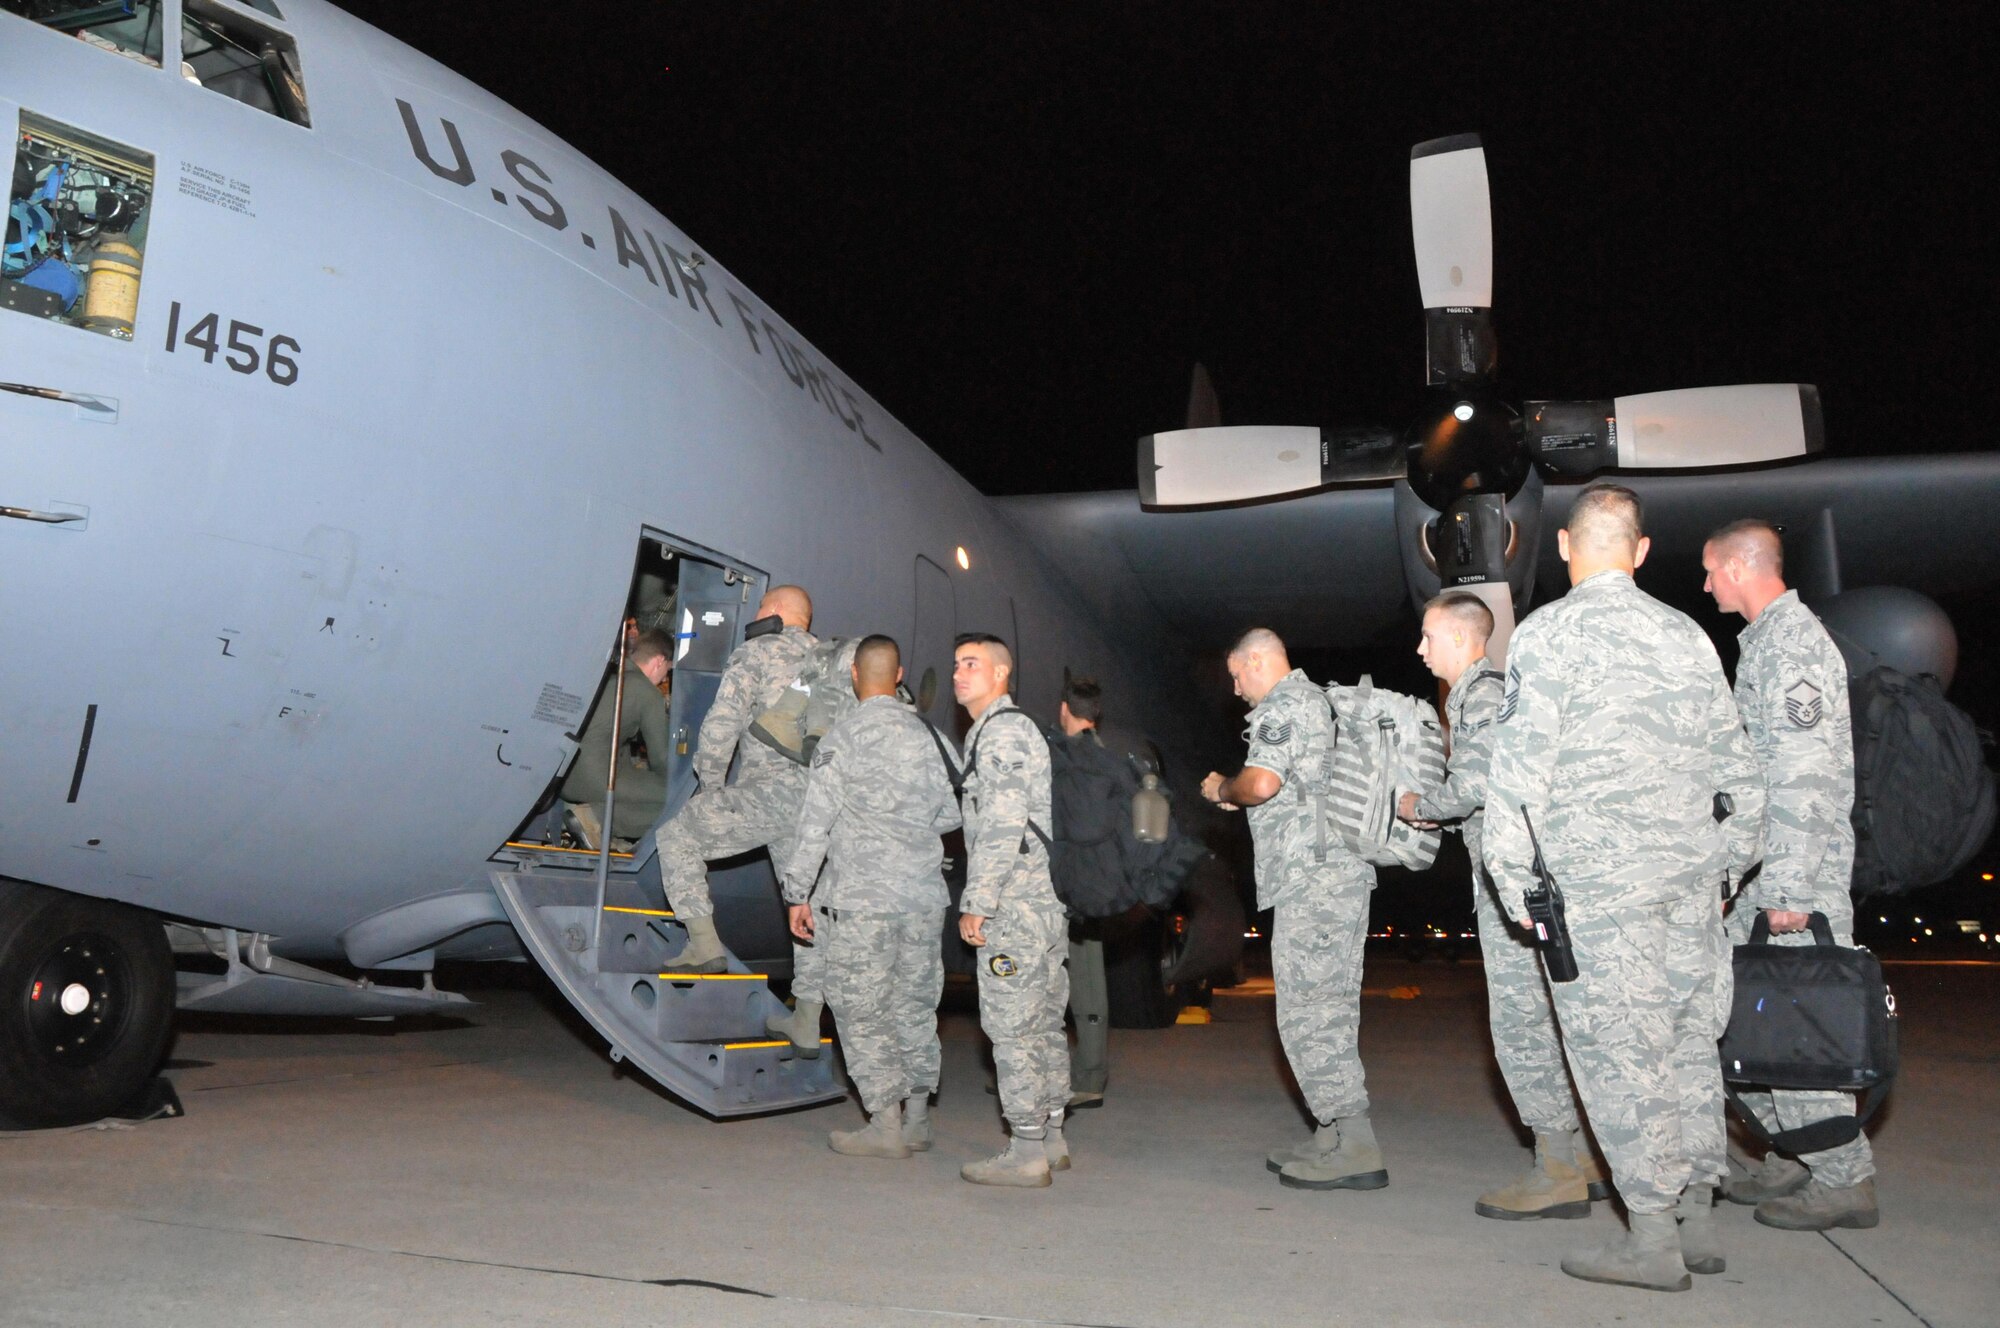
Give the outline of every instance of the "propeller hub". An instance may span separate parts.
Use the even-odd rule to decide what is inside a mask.
[[[1408,481],[1419,499],[1441,512],[1456,499],[1471,494],[1498,494],[1511,498],[1518,494],[1533,465],[1521,442],[1519,412],[1483,386],[1445,384],[1428,390],[1422,408],[1405,431]]]

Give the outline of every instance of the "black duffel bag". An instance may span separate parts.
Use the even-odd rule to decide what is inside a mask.
[[[1875,956],[1865,949],[1839,946],[1823,913],[1809,915],[1815,946],[1771,944],[1768,915],[1759,909],[1748,943],[1733,948],[1734,992],[1730,1021],[1719,1045],[1722,1073],[1729,1098],[1747,1125],[1774,1146],[1792,1154],[1824,1151],[1853,1140],[1879,1107],[1899,1067],[1896,1008]],[[1834,1090],[1863,1094],[1856,1112],[1787,1131],[1768,1132],[1737,1095],[1737,1087]]]

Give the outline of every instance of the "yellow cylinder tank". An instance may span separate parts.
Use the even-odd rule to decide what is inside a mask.
[[[84,305],[80,325],[123,339],[132,338],[142,270],[141,253],[125,237],[110,237],[100,242],[88,266]]]

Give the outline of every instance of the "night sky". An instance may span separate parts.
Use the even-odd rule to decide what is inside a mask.
[[[1457,131],[1483,134],[1492,178],[1503,390],[1518,397],[1583,397],[1746,381],[1810,381],[1822,387],[1831,452],[1849,455],[1987,447],[1978,355],[1996,282],[1984,214],[1992,118],[1979,110],[1988,19],[1971,7],[1830,20],[1831,6],[1591,7],[1489,5],[754,3],[593,6],[356,0],[344,6],[480,83],[566,139],[665,212],[978,486],[992,493],[1131,487],[1134,438],[1181,422],[1192,363],[1209,365],[1228,423],[1401,423],[1422,380],[1422,341],[1407,205],[1408,147]]]
[[[1192,364],[1208,365],[1228,423],[1402,424],[1423,380],[1421,309],[1411,253],[1407,160],[1412,143],[1462,131],[1483,135],[1492,182],[1502,391],[1513,397],[1586,397],[1751,381],[1818,383],[1835,456],[1986,449],[1988,308],[1999,285],[1988,234],[1993,121],[1980,94],[1995,21],[1971,5],[1859,16],[1863,6],[1704,6],[889,3],[654,3],[602,6],[348,0],[343,6],[510,101],[652,202],[986,493],[1131,488],[1136,437],[1182,424]],[[1951,605],[1968,649],[1955,696],[1992,724],[2000,662],[1990,605]],[[1316,660],[1329,675],[1374,666],[1384,682],[1424,693],[1429,677],[1400,651],[1396,660]],[[1726,644],[1738,624],[1706,611],[1704,622]]]

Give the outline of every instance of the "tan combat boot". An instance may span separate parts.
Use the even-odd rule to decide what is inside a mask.
[[[913,1152],[930,1151],[934,1142],[934,1131],[929,1112],[930,1104],[928,1092],[922,1092],[911,1096],[903,1101],[902,1139]]]
[[[1564,1273],[1582,1280],[1661,1291],[1686,1291],[1693,1283],[1683,1261],[1676,1213],[1631,1214],[1629,1232],[1602,1248],[1564,1257],[1560,1263]]]
[[[1688,1271],[1699,1274],[1720,1274],[1726,1270],[1723,1240],[1715,1221],[1713,1209],[1715,1186],[1709,1183],[1689,1185],[1682,1194],[1677,1213],[1683,1262]]]
[[[1760,1165],[1743,1176],[1732,1177],[1724,1186],[1724,1196],[1732,1202],[1745,1205],[1754,1205],[1796,1193],[1807,1184],[1811,1174],[1804,1165],[1775,1151],[1767,1154]]]
[[[789,1015],[775,1015],[767,1018],[766,1027],[768,1031],[788,1038],[792,1043],[796,1055],[803,1059],[816,1059],[821,1051],[820,1032],[823,1003],[815,1000],[799,999]]]
[[[1388,1183],[1388,1175],[1368,1117],[1361,1115],[1336,1119],[1333,1125],[1338,1144],[1333,1150],[1313,1158],[1288,1163],[1280,1169],[1279,1182],[1287,1187],[1317,1190],[1346,1189],[1370,1190],[1384,1188]]]
[[[1758,1204],[1754,1216],[1759,1223],[1785,1230],[1823,1231],[1838,1227],[1864,1229],[1878,1226],[1879,1216],[1873,1180],[1869,1178],[1849,1187],[1830,1187],[1813,1178],[1794,1194],[1772,1198]]]
[[[903,1136],[902,1104],[897,1101],[877,1112],[864,1128],[852,1131],[834,1131],[829,1134],[829,1148],[845,1156],[908,1159],[914,1152]]]
[[[1315,1132],[1301,1143],[1275,1147],[1267,1153],[1266,1170],[1279,1174],[1290,1163],[1316,1160],[1335,1151],[1339,1142],[1339,1131],[1333,1124],[1316,1124]]]
[[[961,1178],[971,1183],[984,1185],[1027,1188],[1047,1187],[1052,1184],[1051,1171],[1045,1149],[1045,1142],[1038,1132],[1036,1138],[1018,1134],[1010,1138],[1008,1148],[1001,1154],[986,1160],[967,1164],[961,1168]]]
[[[704,974],[725,972],[727,968],[728,951],[719,938],[712,916],[680,919],[688,934],[688,940],[680,953],[668,962],[670,972]]]
[[[1535,1141],[1535,1162],[1525,1173],[1506,1185],[1481,1195],[1475,1203],[1475,1214],[1499,1220],[1576,1219],[1590,1216],[1590,1199],[1585,1181],[1578,1168],[1563,1158],[1566,1143],[1573,1145],[1573,1136],[1537,1133]]]
[[[1049,1169],[1053,1172],[1068,1171],[1072,1166],[1070,1152],[1060,1123],[1051,1122],[1046,1131],[1044,1138],[1044,1150]]]

